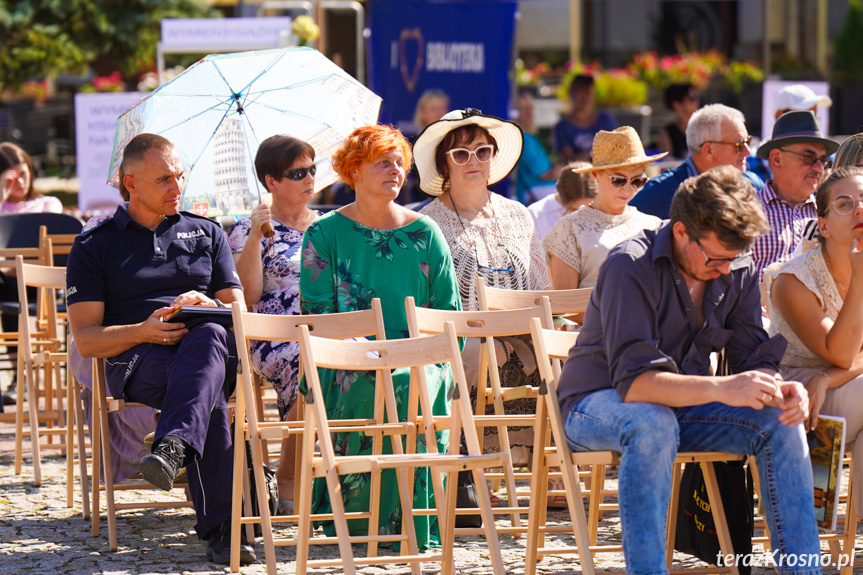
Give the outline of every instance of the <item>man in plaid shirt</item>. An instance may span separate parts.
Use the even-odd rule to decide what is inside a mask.
[[[830,157],[838,148],[838,143],[823,136],[812,111],[793,111],[783,115],[776,122],[773,129],[773,137],[758,148],[757,157],[767,160],[774,176],[757,195],[767,216],[771,230],[754,241],[753,258],[760,281],[766,267],[775,262],[784,262],[790,258],[801,239],[806,222],[816,217],[815,192],[830,164]]]

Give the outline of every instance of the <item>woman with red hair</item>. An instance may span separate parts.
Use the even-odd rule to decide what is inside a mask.
[[[412,161],[411,146],[397,129],[380,125],[357,128],[333,156],[332,165],[342,180],[356,192],[355,202],[321,217],[309,227],[304,238],[300,279],[301,308],[304,313],[334,313],[369,309],[373,298],[379,298],[382,305],[387,339],[408,337],[404,299],[412,295],[418,306],[455,310],[460,309],[460,300],[452,261],[446,241],[434,221],[395,203]],[[340,419],[365,419],[374,414],[374,373],[321,370],[321,380],[328,416]],[[395,472],[383,472],[380,490],[380,533],[399,533],[402,529]],[[367,511],[369,507],[370,481],[368,473],[342,476],[342,490],[346,512]],[[447,366],[427,375],[434,414],[449,414],[447,390],[453,380]],[[420,469],[415,475],[414,509],[429,509],[435,506],[428,469]],[[414,518],[419,546],[423,548],[439,545],[439,529],[435,517]],[[363,445],[363,434],[351,433],[336,440],[342,453],[371,453],[371,447]],[[395,370],[393,377],[399,405],[407,405],[409,370]],[[314,490],[313,513],[326,513],[331,509],[324,482],[317,481]],[[348,523],[353,534],[366,534],[368,528],[367,521],[355,520]],[[324,527],[330,537],[336,535],[331,522]],[[447,446],[439,441],[438,451],[445,451]]]

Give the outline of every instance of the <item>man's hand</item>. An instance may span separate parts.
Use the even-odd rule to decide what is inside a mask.
[[[166,316],[177,309],[172,306],[160,308],[154,311],[145,321],[140,324],[141,343],[151,343],[163,345],[177,345],[180,341],[189,331],[183,323],[172,323],[163,319]]]
[[[781,398],[776,404],[782,411],[779,417],[780,422],[790,427],[795,426],[806,421],[809,416],[809,396],[804,386],[797,382],[782,382],[780,386]]]
[[[771,404],[775,405],[782,397],[780,391],[781,379],[773,374],[755,370],[720,378],[718,389],[719,395],[718,401],[727,405],[741,407],[745,406],[760,410],[766,405]]]
[[[211,307],[217,307],[215,301],[202,294],[199,292],[193,290],[183,293],[175,298],[170,305],[170,309],[175,310],[185,306],[195,306],[195,305]]]

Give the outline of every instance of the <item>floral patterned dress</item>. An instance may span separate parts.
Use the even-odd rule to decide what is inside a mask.
[[[273,256],[269,255],[267,248],[269,240],[264,237],[261,242],[263,273],[263,295],[253,310],[258,313],[280,315],[299,315],[300,253],[304,232],[293,229],[273,220],[275,231]],[[297,397],[299,365],[299,348],[297,342],[254,341],[251,346],[251,361],[255,370],[276,390],[279,413],[283,421]],[[239,221],[230,232],[228,240],[232,253],[241,253],[249,233],[251,219],[247,218]]]
[[[421,217],[403,227],[392,230],[382,230],[366,227],[337,212],[331,212],[318,220],[307,231],[303,246],[300,283],[303,313],[334,313],[370,309],[373,297],[381,299],[387,339],[407,338],[408,330],[404,301],[407,296],[413,296],[418,306],[454,310],[460,309],[460,299],[450,252],[438,226],[427,217]],[[328,417],[358,419],[374,417],[374,372],[319,370]],[[383,534],[400,533],[402,516],[394,470],[382,473],[379,532]],[[449,415],[453,381],[449,367],[428,366],[426,372],[434,414]],[[367,473],[342,476],[343,497],[346,511],[368,511],[371,478]],[[334,439],[336,452],[341,455],[371,453],[371,439],[357,433],[339,435]],[[435,504],[428,469],[420,469],[415,475],[414,509],[432,509]],[[436,518],[418,517],[415,522],[419,546],[423,548],[440,544]],[[393,374],[399,412],[406,408],[409,379],[409,370],[396,370]],[[313,513],[326,513],[331,509],[325,483],[318,479],[314,490]],[[366,534],[368,529],[367,520],[353,520],[348,522],[352,534]],[[446,451],[448,442],[447,433],[438,435],[438,451]],[[424,437],[419,437],[416,452],[426,452]],[[331,537],[335,534],[332,522],[326,522],[323,527]],[[384,450],[390,452],[385,441]]]

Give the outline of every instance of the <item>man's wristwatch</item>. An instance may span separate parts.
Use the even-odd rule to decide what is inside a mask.
[[[215,299],[213,300],[216,306],[217,307],[222,308],[226,308],[227,306],[217,298],[213,298]]]

